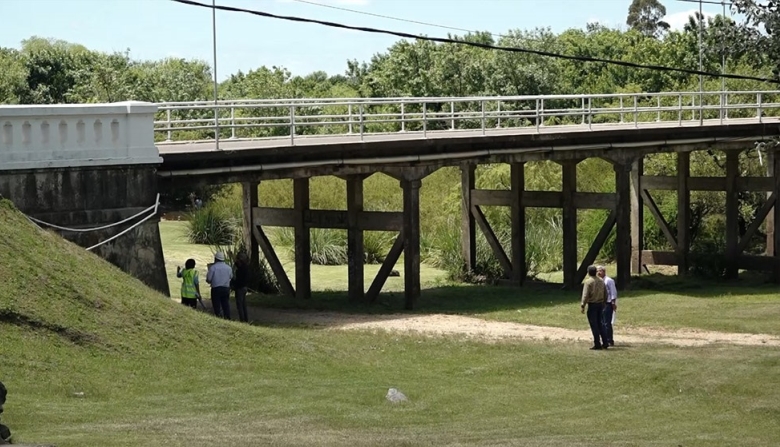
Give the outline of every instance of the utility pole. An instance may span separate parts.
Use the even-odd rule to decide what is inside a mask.
[[[219,125],[218,92],[217,69],[217,55],[216,32],[216,0],[212,0],[212,27],[213,49],[214,82],[214,109],[215,131],[215,139],[216,149],[219,150]]]
[[[702,46],[703,24],[703,18],[704,20],[702,5],[703,5],[702,0],[699,0],[699,67],[699,71],[702,72],[703,70],[703,50]],[[700,125],[703,125],[703,76],[701,73],[699,76],[699,93],[700,121]]]
[[[721,34],[722,58],[722,74],[725,74],[726,70],[726,62],[725,39],[725,34],[723,31]],[[724,0],[722,2],[722,12],[724,25],[725,27],[726,11],[726,1]],[[722,86],[721,91],[724,92],[726,91],[725,82],[725,77],[721,77],[721,82]]]

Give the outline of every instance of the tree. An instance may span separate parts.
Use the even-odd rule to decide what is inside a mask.
[[[733,0],[732,9],[736,12],[745,16],[745,22],[741,25],[748,34],[755,36],[755,50],[766,55],[772,63],[772,72],[776,77],[780,77],[780,2],[773,0],[762,2],[755,0]]]
[[[27,80],[28,72],[23,60],[22,56],[17,50],[4,48],[0,48],[0,72],[2,72],[2,76],[0,76],[0,104],[15,104],[20,103],[27,90]]]
[[[632,4],[630,5],[626,24],[636,30],[649,37],[659,37],[661,33],[669,29],[670,25],[666,22],[662,20],[666,14],[666,8],[661,4],[659,0],[633,0]]]

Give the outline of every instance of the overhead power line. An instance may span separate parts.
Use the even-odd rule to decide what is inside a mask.
[[[768,78],[722,73],[718,73],[654,65],[648,65],[629,62],[597,58],[567,55],[523,48],[498,46],[468,41],[417,35],[402,32],[366,27],[360,27],[325,21],[292,16],[283,16],[260,11],[229,6],[209,5],[190,0],[170,0],[178,3],[210,9],[214,8],[223,11],[248,13],[258,16],[305,23],[313,23],[331,27],[373,33],[392,35],[397,37],[444,43],[458,44],[480,48],[518,53],[535,54],[541,56],[584,62],[595,62],[634,68],[708,76],[708,77],[750,80],[776,84],[780,84],[780,80]]]
[[[485,31],[472,30],[445,25],[438,24],[409,19],[402,18],[352,9],[348,8],[325,4],[307,0],[292,0],[296,2],[313,5],[326,8],[343,11],[397,21],[422,25],[457,31],[471,33],[482,33]],[[494,37],[512,37],[506,35],[489,32],[485,32]],[[527,39],[530,40],[537,40],[535,39]]]

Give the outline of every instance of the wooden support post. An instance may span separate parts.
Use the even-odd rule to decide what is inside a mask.
[[[253,230],[256,239],[266,259],[276,278],[282,293],[292,298],[296,296],[296,292],[289,279],[283,267],[270,242],[259,224],[256,224]]]
[[[347,179],[348,248],[348,294],[350,301],[362,301],[364,298],[364,236],[363,231],[359,226],[359,215],[363,210],[364,205],[363,190],[363,176],[352,176]]]
[[[565,288],[572,288],[576,287],[576,276],[578,268],[577,261],[577,211],[574,197],[576,190],[576,173],[577,161],[566,161],[561,163],[562,167],[562,184],[563,250],[563,279]]]
[[[397,237],[387,256],[382,264],[367,293],[366,294],[366,301],[371,303],[375,302],[390,273],[397,262],[404,248],[405,239],[402,229]]]
[[[726,259],[726,277],[730,279],[736,279],[738,276],[738,266],[739,224],[738,220],[739,212],[739,204],[737,186],[737,178],[739,175],[739,151],[728,151],[726,154]]]
[[[772,158],[772,166],[774,177],[774,193],[776,198],[774,208],[770,214],[773,218],[771,223],[774,236],[773,238],[774,266],[773,278],[775,283],[780,283],[780,237],[777,237],[780,232],[780,157],[775,151]]]
[[[688,271],[688,258],[690,242],[690,191],[688,187],[688,183],[690,172],[690,152],[677,152],[677,192],[678,198],[677,221],[677,243],[676,252],[678,259],[678,275],[687,275]]]
[[[616,248],[616,287],[621,291],[627,287],[630,280],[632,253],[632,209],[631,204],[632,200],[631,179],[632,165],[629,163],[614,163],[614,168],[616,176]]]
[[[775,256],[775,243],[774,208],[766,216],[766,247],[765,256]],[[773,151],[767,151],[767,176],[774,179],[775,174],[774,165],[774,161],[777,154]],[[773,192],[767,192],[767,198],[772,196]]]
[[[476,266],[476,230],[475,221],[471,211],[472,202],[471,197],[471,193],[475,186],[475,170],[476,166],[471,164],[461,166],[462,211],[461,224],[461,248],[465,272],[472,272]]]
[[[404,217],[403,221],[404,249],[405,293],[405,307],[408,311],[414,308],[420,295],[420,203],[419,198],[420,188],[422,184],[421,180],[404,180],[400,183],[403,190],[403,209]]]
[[[253,209],[259,206],[258,195],[258,189],[259,183],[255,182],[242,182],[243,214],[243,240],[249,260],[249,271],[255,273],[260,271],[259,245],[257,240],[254,235]],[[251,277],[249,283],[249,287],[255,290],[259,290],[259,277]]]
[[[511,262],[512,268],[511,280],[517,284],[522,285],[525,279],[527,270],[526,261],[526,245],[525,241],[526,227],[525,208],[523,202],[524,184],[524,171],[525,163],[511,163],[511,254],[512,258]]]
[[[309,209],[309,178],[294,179],[294,208],[296,215],[296,220],[294,229],[295,237],[295,274],[296,282],[295,286],[296,298],[303,299],[308,299],[311,295],[311,261],[310,230],[305,220],[306,215]]]
[[[644,202],[642,197],[640,181],[641,177],[644,174],[643,163],[644,156],[641,156],[633,161],[631,168],[631,204],[631,273],[636,274],[641,274],[642,270],[642,251],[644,248]]]

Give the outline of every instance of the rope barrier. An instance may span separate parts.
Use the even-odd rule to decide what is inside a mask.
[[[155,217],[157,214],[159,203],[160,194],[158,192],[155,205],[150,208],[153,208],[153,212],[135,224],[119,233],[99,243],[87,248],[86,250],[90,251],[98,247],[116,239],[120,237],[139,226],[153,217]]]
[[[53,228],[64,231],[82,233],[102,230],[121,225],[134,219],[156,208],[159,203],[159,195],[158,193],[156,204],[149,207],[132,216],[115,223],[93,228],[81,228],[81,229],[64,227],[42,221],[30,216],[26,216],[27,218],[35,223]]]

